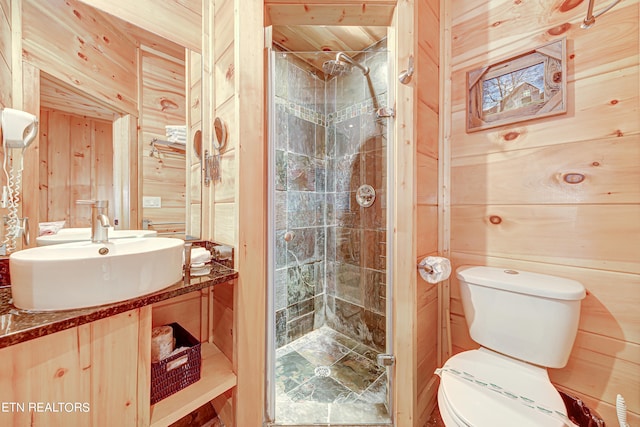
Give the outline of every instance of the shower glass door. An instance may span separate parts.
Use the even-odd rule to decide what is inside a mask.
[[[270,225],[269,360],[267,368],[268,399],[267,418],[270,425],[346,425],[391,424],[389,369],[378,364],[377,356],[391,350],[389,260],[387,248],[389,152],[389,117],[380,117],[390,104],[388,89],[388,55],[384,40],[364,52],[334,52],[272,52],[270,60]]]

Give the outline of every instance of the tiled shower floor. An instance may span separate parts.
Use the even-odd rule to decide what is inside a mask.
[[[376,351],[357,342],[325,326],[312,332],[277,350],[275,378],[276,388],[276,425],[346,424],[351,425],[367,424],[376,425],[390,424],[390,419],[386,403],[386,371],[376,364]]]

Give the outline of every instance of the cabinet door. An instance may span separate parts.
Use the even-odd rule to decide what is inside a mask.
[[[150,318],[150,308],[146,307],[141,309],[129,311],[121,314],[94,322],[90,324],[91,370],[91,427],[129,426],[144,425],[143,420],[138,418],[146,411],[139,412],[138,408],[148,408],[149,404],[148,391],[146,400],[138,395],[139,354],[144,356],[147,352],[139,350],[139,342],[148,343],[150,339],[150,331],[141,333],[147,337],[139,340],[140,322],[146,312]],[[146,365],[147,369],[150,365],[150,348],[149,346]]]
[[[139,341],[143,347],[148,339],[139,339],[139,334],[149,328],[140,328],[140,320],[150,320],[150,309],[145,308],[126,312],[101,320],[25,342],[0,350],[0,425],[20,427],[25,426],[79,427],[96,426],[127,426],[144,425],[148,416],[148,391],[138,392],[138,367],[148,356],[148,348],[139,349]],[[143,410],[138,413],[139,405]]]
[[[80,328],[74,328],[25,342],[0,350],[0,358],[2,364],[0,371],[0,426],[44,426],[61,427],[86,426],[91,424],[91,394],[90,389],[91,375],[90,344],[87,339],[80,339]]]

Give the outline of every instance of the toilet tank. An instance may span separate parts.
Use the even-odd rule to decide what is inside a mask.
[[[585,288],[581,283],[574,280],[524,271],[484,266],[462,266],[455,271],[459,281],[463,308],[471,337],[480,345],[498,352],[527,362],[546,367],[560,368],[566,365],[577,333],[581,301],[586,295]]]

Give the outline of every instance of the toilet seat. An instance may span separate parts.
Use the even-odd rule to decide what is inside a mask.
[[[439,372],[441,378],[438,394],[438,401],[445,424],[463,427],[553,427],[574,426],[566,416],[566,409],[560,395],[550,381],[546,369],[522,362],[486,349],[482,348],[461,353],[450,358]]]

